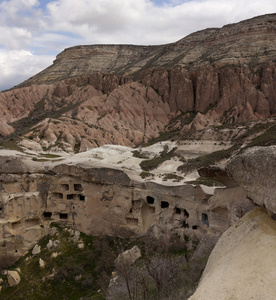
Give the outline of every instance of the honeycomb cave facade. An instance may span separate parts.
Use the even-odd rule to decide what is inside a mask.
[[[131,180],[127,174],[121,170],[102,168],[95,168],[82,165],[71,166],[65,165],[58,165],[47,172],[35,173],[24,172],[19,173],[0,174],[0,258],[8,254],[18,257],[35,244],[36,241],[53,230],[49,225],[52,222],[57,222],[89,234],[102,235],[116,235],[124,237],[139,236],[143,235],[154,226],[160,227],[165,226],[172,232],[177,233],[182,239],[186,236],[198,241],[205,235],[209,227],[208,218],[209,214],[208,207],[208,200],[210,195],[205,194],[201,188],[192,185],[170,186],[165,186],[151,182],[138,182]]]

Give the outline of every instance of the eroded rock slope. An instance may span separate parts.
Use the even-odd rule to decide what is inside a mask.
[[[208,29],[193,34],[175,43],[159,46],[105,45],[78,46],[67,49],[58,55],[53,65],[13,89],[0,94],[1,119],[0,136],[10,136],[14,141],[18,141],[18,137],[27,136],[45,148],[55,147],[68,151],[81,151],[108,143],[132,146],[148,141],[163,132],[173,131],[185,135],[184,128],[197,113],[205,127],[210,125],[255,120],[273,117],[276,111],[275,92],[275,68],[276,50],[274,40],[276,24],[276,14],[258,17],[235,24],[227,25],[222,28]]]

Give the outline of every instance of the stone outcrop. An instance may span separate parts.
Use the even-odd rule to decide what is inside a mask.
[[[100,166],[95,167],[85,156],[83,161],[62,163],[57,161],[54,165],[44,165],[38,162],[24,160],[26,173],[21,169],[19,175],[17,169],[11,169],[9,176],[1,176],[0,187],[0,240],[2,244],[0,255],[2,257],[8,254],[17,258],[34,245],[36,241],[44,235],[52,232],[48,224],[52,221],[71,226],[80,231],[90,234],[103,234],[127,237],[144,235],[153,225],[166,226],[170,232],[178,233],[183,239],[187,236],[194,241],[199,241],[204,235],[208,229],[208,197],[201,188],[191,185],[165,186],[152,182],[140,182],[133,179],[124,170],[107,167],[104,163]],[[34,255],[39,254],[39,245],[32,250]],[[18,157],[19,166],[24,163]],[[4,158],[12,162],[12,157]],[[51,243],[47,246],[51,249]],[[31,175],[27,174],[31,171]]]
[[[142,256],[141,253],[141,251],[137,245],[135,245],[130,249],[125,251],[119,255],[116,259],[115,264],[119,265],[120,268],[120,265],[125,265],[123,264],[129,265],[133,264],[136,261]]]
[[[276,163],[276,146],[272,146],[268,147],[256,147],[248,149],[242,154],[237,156],[228,163],[227,170],[245,191],[248,197],[256,204],[267,209],[271,215],[276,214],[275,191],[275,184],[276,177],[275,173]]]
[[[265,210],[259,208],[250,212],[237,222],[222,235],[212,252],[209,259],[196,292],[188,300],[234,299],[238,300],[249,299],[274,299],[276,291],[275,283],[275,272],[274,268],[276,240],[276,222],[270,218]]]
[[[205,168],[200,171],[201,174],[227,183],[229,186],[224,189],[217,189],[209,202],[209,214],[210,226],[207,234],[200,244],[194,256],[199,257],[210,244],[216,244],[211,254],[197,289],[190,300],[213,299],[253,299],[274,299],[276,290],[273,283],[275,279],[275,273],[273,269],[273,262],[275,258],[274,248],[276,240],[275,205],[275,173],[274,175],[276,153],[275,146],[268,147],[255,147],[247,150],[231,159],[226,166],[225,170],[214,166],[209,168]],[[213,237],[222,234],[218,240]]]

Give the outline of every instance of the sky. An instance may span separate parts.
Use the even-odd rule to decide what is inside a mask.
[[[153,45],[174,42],[196,31],[212,27],[221,27],[226,24],[233,23],[259,15],[276,12],[276,0],[270,0],[140,0],[37,0],[0,0],[0,91],[11,87],[22,82],[47,67],[51,65],[57,54],[69,47],[77,45],[106,44],[124,44]]]

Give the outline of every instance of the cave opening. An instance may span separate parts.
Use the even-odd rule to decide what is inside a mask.
[[[146,199],[148,204],[154,204],[155,199],[153,197],[149,196],[147,196]]]
[[[43,215],[44,218],[51,218],[52,216],[52,212],[44,212]]]
[[[189,216],[189,214],[187,210],[185,208],[184,211],[184,216],[188,218]]]
[[[67,219],[68,218],[68,214],[66,213],[60,213],[60,219]]]
[[[187,221],[183,221],[183,227],[185,228],[189,228],[189,224],[187,223],[185,222]]]
[[[197,225],[193,225],[192,228],[193,230],[197,230],[198,228],[198,226]]]
[[[85,201],[85,196],[80,194],[79,197],[80,201]]]
[[[68,194],[67,196],[67,200],[73,200],[74,195],[72,194]]]
[[[206,213],[202,213],[202,223],[208,226],[209,227],[208,215]]]
[[[61,185],[61,190],[64,191],[68,191],[69,189],[69,184],[61,184],[60,187]]]
[[[63,194],[61,193],[53,193],[53,196],[57,199],[61,199],[59,200],[63,199]]]
[[[161,201],[161,208],[168,208],[169,207],[169,203],[166,201]]]
[[[74,184],[74,191],[83,191],[82,185],[80,184]]]
[[[175,214],[181,214],[181,209],[177,207],[175,207]]]

